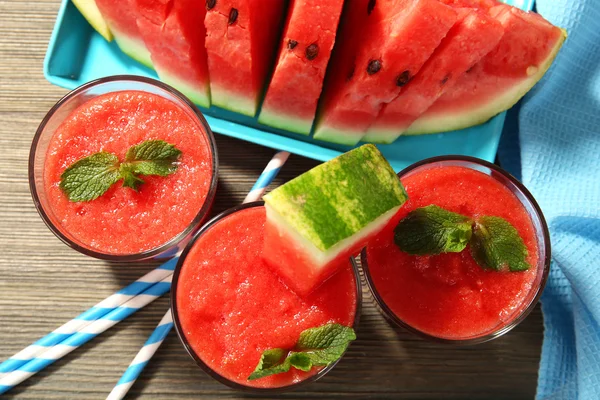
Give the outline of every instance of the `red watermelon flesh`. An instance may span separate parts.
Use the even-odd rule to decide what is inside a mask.
[[[96,0],[97,6],[108,25],[120,49],[126,54],[147,66],[152,67],[150,54],[144,43],[144,41],[136,23],[137,13],[134,0]]]
[[[208,8],[205,19],[206,34],[206,43],[212,103],[217,106],[250,116],[255,115],[272,61],[285,11],[285,2],[281,0],[212,0],[206,2]]]
[[[450,88],[418,119],[408,129],[407,134],[415,134],[432,133],[465,128],[482,123],[499,113],[508,109],[529,91],[548,69],[566,38],[565,32],[559,28],[554,26],[535,13],[528,13],[510,6],[500,5],[490,9],[490,15],[502,24],[505,32],[499,44],[478,63],[468,71]]]
[[[459,13],[459,19],[430,58],[416,76],[402,90],[397,98],[383,107],[377,120],[369,129],[364,141],[380,143],[391,143],[400,135],[448,89],[459,79],[462,74],[474,65],[497,45],[504,32],[502,25],[486,13],[466,8],[456,9]]]
[[[404,84],[417,73],[456,21],[457,15],[453,9],[435,0],[371,0],[347,2],[348,20],[360,22],[345,23],[337,44],[340,48],[339,55],[334,51],[334,58],[341,58],[331,67],[326,80],[326,86],[315,130],[315,138],[333,142],[354,145],[359,141],[377,117],[382,106],[395,98]]]
[[[151,54],[153,64],[161,80],[178,89],[194,102],[205,107],[210,107],[210,93],[207,60],[205,45],[205,35],[204,20],[206,12],[204,5],[195,0],[135,0],[138,12],[137,25]]]
[[[259,122],[275,127],[309,135],[313,121],[327,66],[335,40],[335,36],[344,0],[291,0],[288,17],[280,47],[279,58],[260,113]]]

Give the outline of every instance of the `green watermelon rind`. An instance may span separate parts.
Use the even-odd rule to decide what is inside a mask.
[[[115,40],[122,52],[149,68],[153,68],[153,65],[150,53],[141,39],[134,39],[122,33],[109,24]]]
[[[295,249],[309,256],[314,266],[321,266],[326,265],[338,257],[341,253],[345,253],[348,249],[352,248],[354,244],[363,240],[374,233],[381,231],[399,210],[401,206],[397,206],[390,209],[365,226],[357,233],[349,237],[343,239],[331,247],[324,251],[316,246],[315,244],[302,235],[297,232],[294,227],[287,222],[273,207],[266,203],[265,205],[267,221],[277,227],[278,231],[288,232],[286,239],[291,239],[296,244]]]
[[[110,43],[114,39],[111,31],[107,23],[96,5],[95,1],[83,0],[72,0],[73,3],[80,12],[93,28]]]
[[[200,92],[187,83],[175,76],[164,70],[157,64],[155,67],[160,80],[178,90],[182,93],[195,104],[205,108],[209,108],[211,104],[209,84],[207,80],[204,92]]]
[[[393,169],[374,145],[363,145],[314,168],[281,186],[264,196],[265,203],[280,216],[281,221],[285,222],[286,231],[296,232],[315,247],[318,251],[326,252],[348,238],[348,243],[354,243],[356,235],[362,237],[362,230],[385,214],[399,208],[407,199],[407,195]]]
[[[315,139],[333,143],[345,145],[352,146],[356,145],[364,135],[364,131],[353,131],[346,129],[342,130],[324,126],[320,125],[317,125],[313,138]]]
[[[535,84],[543,77],[552,64],[567,36],[566,30],[561,29],[562,34],[554,47],[547,57],[541,64],[536,73],[531,76],[501,95],[494,98],[489,102],[476,109],[470,109],[461,114],[454,112],[449,112],[442,115],[424,115],[417,120],[405,131],[404,135],[418,135],[431,134],[449,131],[453,131],[467,128],[484,123],[500,113],[509,109],[513,106],[532,89]]]
[[[263,108],[259,114],[258,123],[287,131],[305,135],[309,135],[312,127],[312,120],[304,119],[293,116],[275,112],[268,109]]]
[[[390,144],[394,142],[398,137],[402,135],[406,128],[399,127],[391,129],[381,129],[381,128],[369,130],[367,134],[360,141],[371,143],[382,144]]]
[[[238,94],[235,94],[223,88],[217,86],[212,82],[210,86],[212,104],[218,107],[251,117],[256,116],[257,106],[257,101],[246,96],[242,96]]]

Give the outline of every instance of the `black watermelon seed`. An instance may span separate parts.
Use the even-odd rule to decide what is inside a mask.
[[[377,60],[370,60],[367,69],[367,73],[370,75],[372,75],[378,72],[379,72],[382,67],[381,61]]]
[[[369,0],[369,1],[367,8],[367,12],[369,16],[372,12],[376,4],[376,0]]]
[[[215,7],[216,3],[216,0],[206,0],[206,9],[209,10],[210,10]]]
[[[449,74],[445,76],[441,81],[441,85],[442,85],[446,84],[449,79],[450,79],[451,75]]]
[[[474,66],[470,67],[467,71],[466,69],[466,73],[468,73],[472,72],[473,68],[475,67]]]
[[[291,40],[288,41],[287,48],[291,50],[295,48],[298,44],[298,42],[294,40],[289,39]]]
[[[237,20],[238,16],[238,10],[234,8],[231,8],[229,15],[229,19],[228,24],[230,25],[234,24]]]
[[[316,58],[318,54],[319,50],[319,48],[317,44],[315,42],[307,47],[305,53],[308,60],[312,60]]]
[[[352,67],[348,74],[347,75],[346,80],[349,81],[353,78],[355,71],[355,65],[352,65]]]
[[[405,85],[410,81],[410,72],[407,70],[398,75],[398,76],[396,79],[396,85],[400,87],[404,86]]]

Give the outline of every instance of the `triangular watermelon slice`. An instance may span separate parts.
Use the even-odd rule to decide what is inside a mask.
[[[506,30],[499,44],[478,63],[464,74],[454,86],[450,88],[418,119],[407,130],[406,134],[416,134],[433,133],[461,129],[482,123],[512,106],[532,88],[542,77],[551,65],[566,37],[566,32],[554,26],[535,13],[528,13],[510,6],[501,5],[490,8],[490,15],[498,20]]]
[[[456,9],[459,14],[459,19],[430,58],[416,76],[402,90],[397,98],[383,107],[378,118],[362,140],[367,142],[384,143],[391,143],[399,136],[449,88],[460,78],[462,74],[474,65],[484,56],[496,47],[504,32],[500,23],[486,13],[467,8]]]
[[[205,45],[205,35],[204,20],[206,12],[206,8],[195,0],[134,0],[138,10],[137,25],[144,39],[145,44],[150,51],[153,64],[161,80],[175,87],[197,104],[206,107],[210,107],[210,93],[207,60]]]
[[[136,17],[137,19],[137,12],[134,0],[95,0],[98,7],[110,29],[120,49],[126,54],[132,58],[145,65],[152,68],[152,63],[149,51],[146,47],[142,36],[137,26]]]
[[[259,122],[271,126],[307,135],[310,133],[323,83],[326,69],[335,40],[335,36],[344,0],[292,0],[290,6],[279,53],[279,58],[260,113]]]
[[[385,226],[407,199],[406,193],[394,171],[374,145],[364,145],[316,167],[272,191],[264,197],[267,216],[262,257],[292,290],[301,295],[309,293],[348,262],[349,258],[361,250],[369,240]]]
[[[435,0],[357,0],[347,2],[343,23],[326,80],[325,88],[316,123],[314,138],[334,142],[353,145],[359,141],[376,118],[383,104],[390,102],[397,96],[401,88],[416,74],[438,45],[455,22],[457,17],[453,9]]]
[[[205,0],[207,11],[205,21],[207,34],[206,43],[212,103],[217,106],[250,116],[255,115],[264,89],[267,77],[275,55],[274,51],[281,28],[285,12],[285,2],[281,0]]]

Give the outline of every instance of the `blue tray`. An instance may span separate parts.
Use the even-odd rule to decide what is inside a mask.
[[[96,33],[69,0],[63,0],[50,41],[44,62],[44,74],[47,80],[54,84],[69,89],[73,89],[91,80],[106,76],[120,74],[131,74],[157,78],[155,72],[134,61],[120,51],[115,42],[109,43]],[[457,154],[474,156],[493,162],[495,158],[506,114],[502,113],[482,125],[459,131],[429,135],[400,137],[394,144],[378,146],[397,172],[413,163],[428,157],[449,154]],[[317,160],[326,161],[350,149],[350,147],[328,143],[304,136],[275,129],[259,124],[255,118],[251,118],[214,107],[208,109],[201,108],[214,132],[244,140],[280,150],[284,150]],[[532,9],[534,0],[514,0],[506,2],[526,10]]]

